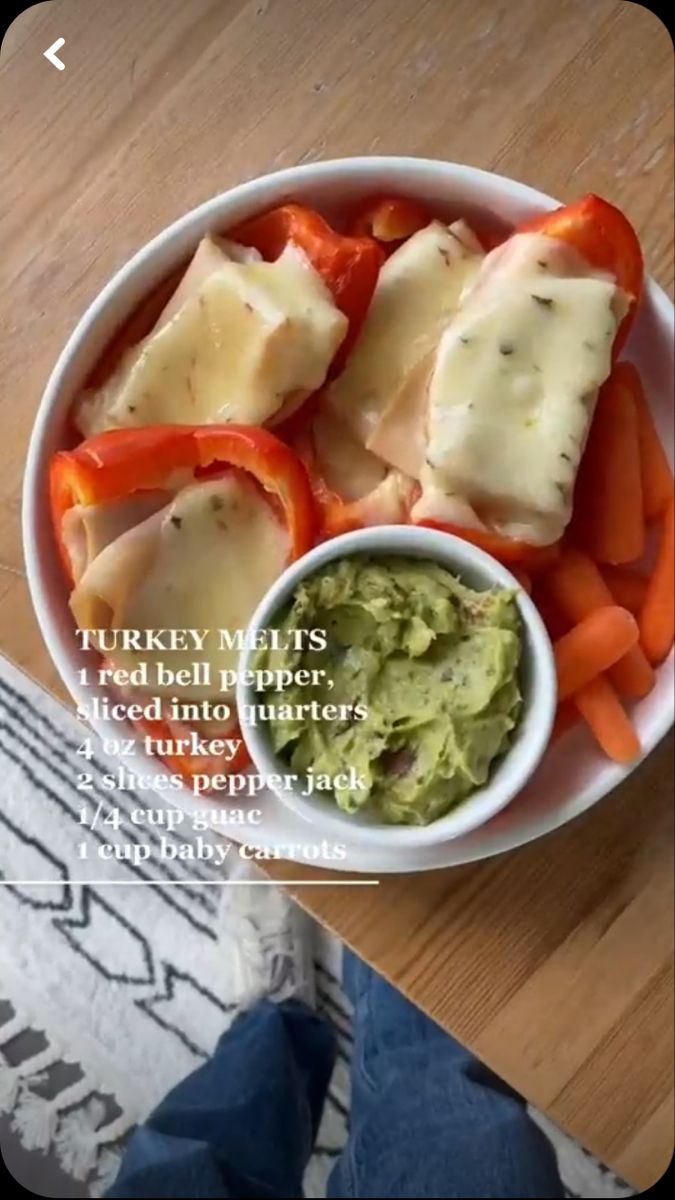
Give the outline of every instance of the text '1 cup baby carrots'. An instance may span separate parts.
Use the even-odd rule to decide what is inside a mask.
[[[545,599],[570,622],[577,623],[596,610],[619,603],[619,599],[613,595],[598,568],[586,554],[569,547],[564,549],[544,580]],[[610,669],[610,678],[620,695],[628,699],[641,699],[650,692],[655,682],[654,672],[641,647],[635,643]],[[621,606],[630,610],[630,605]]]
[[[655,566],[647,587],[645,599],[640,615],[640,636],[642,647],[649,661],[655,664],[660,662],[665,658],[673,644],[675,633],[675,500],[671,497],[663,521]]]
[[[586,448],[582,459],[575,492],[575,515],[573,530],[575,538],[596,562],[615,565],[633,562],[644,552],[644,525],[641,466],[636,405],[632,393],[621,376],[615,372],[600,390]]]
[[[614,376],[631,391],[636,409],[641,468],[642,495],[644,516],[647,521],[654,520],[664,512],[673,493],[674,484],[672,471],[669,465],[663,445],[656,430],[652,414],[638,371],[632,363],[622,362],[617,364],[614,370]]]
[[[621,658],[638,641],[639,629],[634,617],[624,609],[617,606],[609,606],[593,611],[554,644],[554,651],[558,681],[558,693],[560,702],[574,694],[599,674],[605,671]]]
[[[641,753],[640,742],[612,686],[604,676],[598,676],[575,693],[574,701],[581,715],[588,725],[599,745],[611,759],[623,765],[627,765],[634,761]]]

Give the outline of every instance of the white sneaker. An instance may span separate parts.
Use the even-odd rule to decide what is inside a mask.
[[[314,922],[303,910],[251,863],[240,860],[227,877],[232,881],[223,886],[219,914],[219,939],[230,959],[230,966],[238,984],[236,992],[242,994],[241,1009],[248,1008],[257,1000],[266,997],[277,1002],[292,998],[301,999],[313,1006],[315,1001],[314,957]]]

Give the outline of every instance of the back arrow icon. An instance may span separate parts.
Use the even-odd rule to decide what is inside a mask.
[[[56,53],[65,43],[65,39],[61,37],[56,40],[42,55],[60,71],[65,70],[65,64],[58,58]]]

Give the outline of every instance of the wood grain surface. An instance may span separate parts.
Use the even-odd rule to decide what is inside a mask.
[[[50,368],[77,319],[105,282],[136,248],[182,212],[236,182],[291,163],[362,153],[406,153],[453,159],[512,175],[566,200],[591,189],[622,205],[638,228],[652,274],[670,290],[673,276],[673,47],[666,29],[650,10],[624,0],[194,0],[56,0],[36,5],[16,21],[5,38],[0,59],[1,145],[0,514],[0,648],[44,684],[63,695],[36,628],[24,580],[19,529],[20,485],[31,423]],[[672,745],[661,747],[623,788],[566,829],[512,854],[476,866],[382,882],[377,890],[299,889],[302,903],[548,1114],[642,1189],[661,1177],[673,1148],[672,883]],[[65,37],[60,73],[41,56],[57,37]]]

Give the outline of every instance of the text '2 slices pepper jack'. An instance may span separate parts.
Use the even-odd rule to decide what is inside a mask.
[[[337,306],[349,319],[349,329],[332,365],[332,374],[342,365],[360,329],[370,303],[384,257],[382,247],[371,236],[351,236],[337,233],[318,212],[290,203],[246,221],[228,233],[232,240],[257,249],[267,261],[277,260],[289,243],[302,250],[331,293]]]
[[[65,568],[71,576],[70,558],[62,534],[63,515],[75,505],[95,505],[124,498],[141,491],[164,487],[180,470],[190,470],[199,478],[215,467],[235,468],[249,473],[265,492],[289,534],[291,562],[312,546],[315,532],[315,504],[304,467],[290,448],[265,429],[232,426],[159,426],[107,432],[87,440],[73,450],[58,452],[52,460],[50,471],[50,497],[53,524]],[[217,757],[166,756],[165,761],[176,773],[189,780],[196,774],[226,774],[241,770],[250,762],[242,740],[239,750],[229,764]],[[167,722],[138,720],[136,726],[156,739],[172,740],[172,728]],[[241,736],[237,726],[229,736]]]

